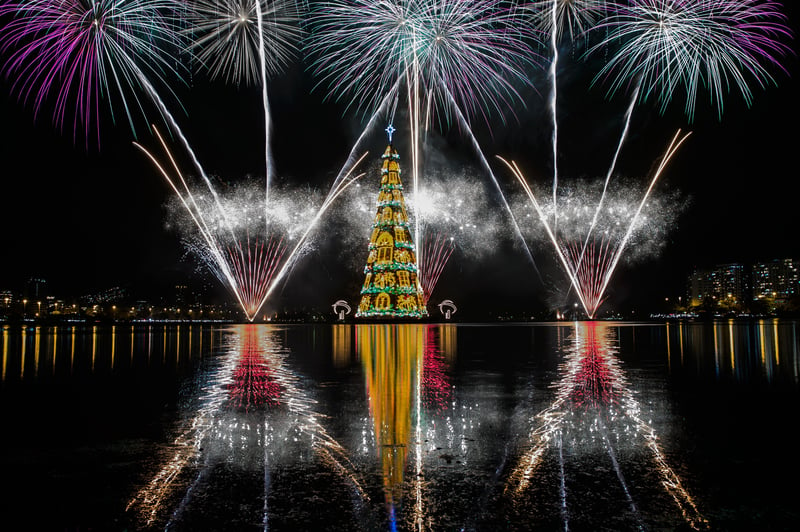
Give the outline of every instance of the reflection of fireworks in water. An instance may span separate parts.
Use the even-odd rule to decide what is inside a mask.
[[[605,292],[622,255],[638,225],[642,210],[646,206],[652,190],[671,158],[690,134],[681,135],[679,131],[673,138],[641,199],[633,212],[629,222],[623,226],[623,231],[616,236],[605,233],[599,239],[591,234],[596,228],[597,218],[592,208],[593,222],[586,230],[585,240],[581,237],[582,245],[570,243],[568,235],[557,237],[553,228],[548,220],[546,212],[538,202],[535,195],[514,161],[510,163],[501,158],[521,184],[537,215],[576,294],[588,316],[593,318],[603,300]],[[594,242],[590,248],[591,256],[587,261],[586,252],[589,242]],[[562,216],[553,209],[554,223]],[[573,252],[576,245],[581,246],[580,253]]]
[[[164,78],[165,72],[177,76],[174,59],[170,53],[178,41],[173,11],[178,5],[172,0],[131,0],[123,2],[116,0],[14,0],[1,2],[0,16],[10,15],[14,17],[0,32],[0,51],[12,52],[3,71],[14,79],[12,87],[26,102],[31,99],[37,115],[51,94],[55,93],[54,123],[63,128],[67,113],[74,108],[73,135],[83,126],[88,144],[92,122],[96,121],[96,133],[99,141],[100,127],[99,122],[100,100],[106,98],[113,118],[116,102],[111,99],[117,97],[134,132],[133,114],[137,108],[143,112],[142,104],[135,90],[143,86],[149,92],[153,91],[144,73],[168,86]]]
[[[220,281],[230,289],[242,308],[248,320],[253,321],[277,284],[301,255],[310,233],[322,216],[341,193],[361,176],[347,176],[330,190],[320,206],[307,217],[300,217],[303,226],[290,224],[300,216],[290,209],[297,201],[276,203],[263,211],[269,216],[261,217],[252,213],[251,193],[244,187],[242,195],[223,199],[206,177],[204,180],[209,189],[210,197],[200,195],[192,190],[164,140],[156,130],[159,140],[172,165],[172,172],[168,171],[152,154],[139,144],[134,144],[147,155],[171,187],[188,217],[181,226],[190,227],[194,237],[189,239],[189,247],[203,259]],[[289,235],[296,242],[281,267],[277,266],[288,247],[281,238],[273,239],[275,233]],[[260,221],[257,226],[266,227],[268,234],[264,237],[250,237],[253,224]]]
[[[286,366],[287,353],[280,343],[277,329],[268,326],[248,324],[235,327],[232,331],[230,350],[225,354],[219,367],[203,386],[205,393],[197,413],[176,439],[161,468],[128,504],[127,510],[136,509],[149,527],[165,515],[165,504],[174,499],[179,486],[185,487],[181,500],[172,512],[167,527],[181,520],[184,511],[191,505],[194,494],[203,488],[202,484],[216,463],[240,464],[249,460],[258,462],[247,467],[264,467],[264,506],[263,525],[267,526],[270,471],[288,450],[286,446],[308,444],[326,466],[347,480],[360,497],[367,498],[341,445],[329,435],[320,422],[320,415],[313,410],[315,402],[300,388],[300,378]],[[198,469],[197,474],[191,482],[185,478],[191,471]],[[201,452],[205,455],[201,466],[198,459]]]
[[[214,427],[216,414],[227,401],[227,394],[223,391],[231,384],[236,362],[235,357],[230,357],[223,361],[208,387],[208,393],[201,398],[198,411],[186,428],[181,431],[173,441],[164,459],[164,464],[148,483],[129,502],[125,510],[136,508],[149,527],[162,514],[164,504],[178,486],[182,484],[182,474],[194,463],[203,443],[212,432]]]
[[[241,355],[232,376],[232,383],[230,389],[229,403],[231,407],[247,412],[252,409],[267,406],[276,406],[280,404],[282,390],[264,356],[263,349],[255,342],[250,341],[244,343]]]
[[[437,326],[428,326],[425,343],[421,393],[423,405],[431,411],[444,411],[451,400],[452,391],[449,377],[447,373],[448,365],[442,350],[437,343],[437,333],[442,334]]]
[[[642,528],[642,519],[621,469],[612,442],[612,438],[619,444],[630,444],[636,441],[628,432],[630,421],[644,449],[651,453],[655,472],[660,475],[662,486],[677,505],[685,522],[694,529],[705,529],[709,525],[699,512],[692,498],[683,486],[679,477],[666,462],[654,430],[650,424],[642,419],[640,405],[635,399],[616,355],[618,349],[614,329],[598,322],[576,323],[574,334],[574,343],[566,349],[565,360],[560,367],[562,376],[555,385],[556,397],[552,404],[533,418],[534,425],[529,436],[530,448],[521,456],[506,482],[506,493],[514,497],[520,496],[533,480],[549,446],[557,446],[560,463],[562,518],[567,529],[569,516],[567,511],[562,446],[566,440],[577,452],[579,444],[586,447],[585,452],[591,452],[591,444],[601,443],[608,455],[634,517]]]

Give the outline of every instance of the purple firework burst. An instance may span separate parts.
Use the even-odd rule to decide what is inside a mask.
[[[8,57],[2,68],[4,75],[11,80],[13,90],[23,101],[32,105],[37,116],[45,107],[45,102],[53,98],[53,121],[62,131],[68,116],[72,116],[73,135],[76,139],[80,130],[85,133],[87,148],[94,127],[99,142],[100,127],[99,123],[100,101],[106,99],[114,120],[115,106],[120,104],[135,136],[133,118],[134,110],[144,113],[143,104],[136,89],[149,84],[149,78],[163,81],[166,73],[177,74],[173,53],[177,50],[177,8],[181,5],[175,0],[11,0],[0,3],[0,16],[12,18],[0,32],[0,51]]]

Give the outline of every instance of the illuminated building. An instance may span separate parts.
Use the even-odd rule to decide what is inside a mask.
[[[693,305],[701,305],[704,301],[713,300],[721,301],[728,300],[735,304],[743,302],[749,290],[745,266],[739,263],[721,264],[707,270],[696,270],[689,278],[690,300]]]
[[[768,262],[762,262],[754,264],[752,270],[752,282],[753,292],[752,296],[754,300],[764,298],[787,299],[798,294],[800,286],[800,277],[798,273],[798,261],[791,259],[775,259]]]
[[[6,306],[13,303],[18,299],[16,295],[10,290],[0,290],[0,301]]]
[[[382,157],[381,180],[377,206],[365,269],[365,278],[361,292],[361,297],[356,317],[426,317],[427,313],[419,281],[415,247],[411,237],[400,175],[399,155],[390,142],[393,128],[389,125],[389,143]]]

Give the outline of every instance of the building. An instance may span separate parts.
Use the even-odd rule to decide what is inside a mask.
[[[47,280],[40,278],[31,278],[26,282],[25,295],[28,300],[37,301],[44,301],[48,295],[47,284]]]
[[[792,259],[775,259],[771,261],[757,263],[753,265],[751,277],[752,281],[752,299],[757,300],[763,298],[781,300],[786,300],[798,294],[800,287],[800,279],[798,272],[800,261]]]
[[[711,300],[718,303],[724,301],[733,304],[741,304],[747,299],[750,293],[750,289],[746,267],[739,263],[716,265],[712,269],[696,270],[692,273],[689,279],[689,297],[692,306],[701,306]]]

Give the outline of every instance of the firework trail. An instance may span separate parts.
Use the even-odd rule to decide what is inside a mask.
[[[631,116],[634,108],[637,95],[640,87],[636,87],[633,97],[626,112],[624,123],[624,127],[603,184],[603,191],[597,204],[593,218],[586,235],[583,246],[577,258],[577,265],[576,270],[580,268],[589,243],[597,224],[598,218],[602,210],[609,184],[615,168],[621,150],[629,129]]]
[[[552,187],[553,199],[553,233],[556,234],[558,217],[557,208],[558,173],[557,148],[558,132],[557,109],[557,69],[558,57],[557,18],[558,0],[552,0],[551,37],[550,41],[553,56],[549,72],[549,76],[551,80],[551,88],[550,109],[553,127],[552,135],[553,171],[553,183]]]
[[[421,261],[420,268],[424,273],[422,282],[424,303],[427,303],[434,289],[443,270],[455,248],[454,237],[445,237],[441,233],[437,233],[433,239],[427,239],[425,252]]]
[[[454,110],[456,112],[459,122],[459,124],[463,126],[463,130],[469,134],[469,138],[475,151],[479,158],[483,167],[491,178],[494,185],[500,195],[504,206],[509,214],[516,233],[520,239],[531,263],[538,274],[538,269],[531,253],[523,237],[518,224],[504,195],[497,179],[494,174],[483,153],[477,140],[466,122],[466,118],[460,110],[454,103],[452,99],[452,95],[450,95]]]
[[[575,31],[588,32],[605,12],[605,0],[538,0],[525,5],[525,10],[535,27],[541,28],[543,32],[549,35],[549,44],[552,57],[548,71],[548,77],[550,81],[550,88],[549,109],[552,122],[552,132],[551,137],[553,170],[552,187],[553,217],[552,228],[554,235],[558,232],[558,120],[557,116],[558,86],[557,77],[559,58],[559,43],[564,34],[565,28],[569,33],[570,39],[574,39]]]
[[[791,51],[781,40],[792,38],[779,2],[771,0],[708,0],[693,2],[682,0],[630,0],[623,2],[608,2],[610,16],[597,27],[607,29],[606,37],[589,51],[611,49],[616,51],[596,76],[594,82],[603,81],[607,83],[609,96],[631,86],[642,88],[638,96],[641,101],[658,100],[662,114],[679,90],[685,93],[684,111],[689,119],[693,119],[699,88],[707,88],[711,102],[716,104],[718,117],[723,117],[723,96],[732,87],[737,88],[749,107],[753,99],[748,77],[762,87],[775,82],[765,65],[784,70],[778,59]]]
[[[653,188],[671,159],[690,134],[682,135],[679,130],[671,141],[650,181],[648,186],[633,215],[625,226],[625,233],[613,243],[601,243],[595,256],[590,259],[587,264],[583,264],[584,252],[577,254],[574,247],[562,243],[564,239],[558,238],[549,223],[546,212],[538,202],[534,193],[516,163],[498,157],[509,169],[522,186],[538,217],[543,226],[560,262],[588,317],[593,319],[602,301],[609,282],[612,277],[621,256],[630,240]],[[588,268],[598,268],[602,271],[588,272]]]
[[[551,35],[555,33],[560,41],[567,33],[570,40],[574,40],[590,31],[603,19],[606,13],[607,0],[533,0],[525,5],[524,9],[529,12],[534,25],[546,34]]]
[[[192,3],[188,18],[190,24],[187,32],[192,41],[190,48],[201,64],[207,67],[212,78],[222,77],[235,84],[256,82],[260,84],[264,118],[265,168],[265,207],[269,204],[270,189],[274,168],[271,151],[272,120],[267,89],[267,77],[278,73],[296,56],[296,44],[302,35],[299,26],[302,12],[294,0],[199,0]]]
[[[273,202],[259,214],[260,204],[253,199],[254,194],[245,190],[244,199],[235,197],[229,202],[216,191],[207,176],[203,176],[211,194],[210,198],[195,192],[183,175],[166,142],[154,128],[163,149],[172,164],[172,171],[167,170],[152,153],[138,143],[134,143],[153,163],[169,185],[188,219],[175,224],[186,231],[186,226],[193,227],[197,234],[194,239],[189,238],[188,247],[199,255],[223,284],[231,290],[249,321],[253,321],[276,286],[298,259],[310,233],[337,197],[361,176],[348,175],[330,190],[320,206],[302,214],[295,211],[299,203],[297,196],[282,202]],[[286,256],[290,244],[283,239],[270,236],[278,232],[297,242]],[[251,234],[258,234],[266,228],[265,236],[251,238]],[[238,236],[244,231],[245,238]]]
[[[373,109],[387,108],[389,95],[397,102],[401,89],[405,83],[411,139],[412,171],[415,193],[419,192],[419,138],[434,114],[440,115],[439,123],[449,123],[453,114],[452,101],[468,116],[481,115],[488,123],[490,115],[501,114],[515,102],[523,103],[514,85],[529,83],[525,69],[532,65],[536,57],[529,43],[535,35],[518,14],[515,6],[491,0],[463,2],[438,0],[373,2],[368,0],[336,0],[323,4],[319,10],[311,12],[309,48],[314,57],[313,69],[319,80],[318,85],[328,85],[330,96],[338,100],[347,99],[347,104],[368,115]],[[425,247],[421,227],[423,221],[418,219],[415,238],[420,253],[424,254]],[[424,126],[420,124],[422,109],[426,109]],[[469,128],[467,119],[462,126]]]
[[[654,174],[649,186],[640,203],[631,223],[628,227],[625,234],[618,247],[611,257],[611,263],[607,271],[603,276],[603,282],[599,292],[601,299],[607,287],[612,275],[627,244],[631,237],[635,224],[641,213],[653,188],[663,172],[663,171],[673,156],[691,133],[687,133],[683,135],[678,131],[673,138],[664,154],[658,167]],[[589,316],[593,316],[597,309],[595,306]]]
[[[149,76],[169,88],[167,77],[181,79],[174,54],[179,47],[179,34],[175,16],[180,4],[173,0],[19,0],[0,3],[0,16],[12,16],[12,20],[0,31],[0,51],[10,54],[2,70],[5,76],[13,78],[12,89],[24,102],[32,104],[36,115],[43,111],[47,100],[54,98],[53,121],[62,131],[69,114],[73,113],[72,122],[73,137],[77,138],[79,129],[83,128],[87,149],[94,124],[98,145],[100,141],[100,101],[106,99],[112,118],[116,122],[115,105],[119,102],[135,137],[134,112],[145,114],[138,90]]]
[[[265,83],[266,77],[280,74],[296,56],[297,48],[295,44],[301,37],[299,7],[291,0],[195,0],[188,5],[186,36],[190,39],[189,48],[193,55],[208,71],[212,79],[222,79],[229,83],[249,85]],[[262,50],[265,51],[262,68]]]

